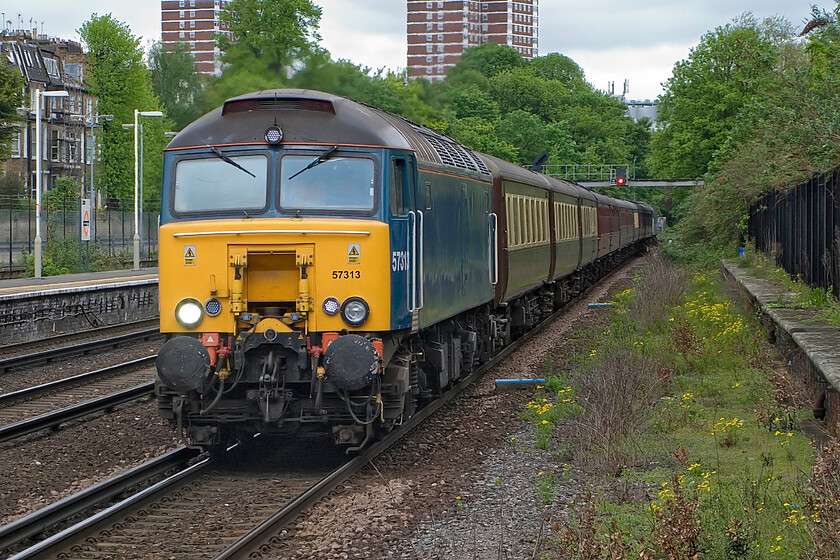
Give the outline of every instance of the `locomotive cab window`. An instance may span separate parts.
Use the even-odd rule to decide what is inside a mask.
[[[283,210],[307,210],[333,212],[372,212],[375,207],[375,165],[373,160],[362,157],[350,157],[342,155],[334,155],[328,151],[320,154],[294,155],[286,155],[281,159],[279,204]]]
[[[265,155],[246,155],[224,154],[223,157],[205,157],[194,159],[183,159],[175,165],[175,180],[172,203],[173,211],[177,213],[212,212],[235,210],[261,210],[267,206],[267,175],[268,161]]]
[[[408,191],[408,173],[405,159],[399,158],[393,158],[391,164],[390,207],[392,216],[403,216],[407,215],[409,208],[410,194]]]

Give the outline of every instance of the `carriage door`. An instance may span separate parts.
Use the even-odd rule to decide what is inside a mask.
[[[418,252],[421,245],[420,236],[422,217],[415,209],[413,159],[409,156],[393,156],[390,161],[390,178],[391,268],[391,306],[392,328],[398,329],[417,326],[417,312],[422,305],[422,295],[419,289],[419,263]]]

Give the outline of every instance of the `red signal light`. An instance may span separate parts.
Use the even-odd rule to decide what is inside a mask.
[[[618,186],[625,186],[627,181],[627,169],[624,167],[615,167],[615,184]]]

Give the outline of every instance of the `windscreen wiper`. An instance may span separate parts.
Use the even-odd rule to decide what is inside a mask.
[[[217,147],[208,145],[208,147],[216,156],[224,161],[229,164],[256,178],[256,175],[249,171],[229,157],[222,153]]]
[[[333,153],[338,150],[338,146],[336,145],[327,150],[319,156],[308,165],[304,168],[299,171],[288,178],[290,180],[304,172],[328,160]]]

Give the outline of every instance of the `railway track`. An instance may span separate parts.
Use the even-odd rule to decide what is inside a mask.
[[[240,446],[224,458],[207,458],[107,509],[13,556],[12,560],[60,556],[79,559],[111,557],[147,559],[180,557],[230,559],[268,552],[277,541],[276,535],[305,509],[321,499],[367,465],[374,458],[419,427],[426,419],[451,402],[476,380],[566,312],[568,304],[460,382],[443,396],[422,409],[401,427],[352,458],[337,454],[330,445],[319,451],[310,445],[297,449],[303,442],[259,441]],[[75,495],[54,505],[49,517],[54,524],[80,514],[77,507],[61,512],[59,505]],[[587,290],[570,303],[586,297]],[[0,544],[5,533],[0,530]]]
[[[324,460],[328,450],[308,455],[317,457],[316,461],[300,460],[307,455],[299,444],[282,449],[264,447],[265,442],[256,442],[234,451],[224,458],[205,458],[173,475],[15,555],[15,559],[52,557],[58,555],[80,559],[109,557],[134,558],[167,558],[171,557],[210,558],[276,512],[283,504],[293,500],[333,472],[335,466],[348,460],[345,455],[333,452],[330,459]],[[33,536],[44,521],[25,518],[18,521],[20,528],[0,529],[0,545],[13,546],[18,535]],[[45,518],[56,524],[79,513],[81,509],[78,504],[63,505],[60,501]],[[178,540],[170,537],[178,533]]]
[[[187,468],[192,460],[199,455],[198,451],[182,447],[88,488],[7,525],[0,527],[0,553],[5,553],[38,535],[67,523],[71,519],[81,516],[95,508],[101,508],[120,496],[141,487],[171,471],[181,471]]]
[[[48,428],[53,428],[68,421],[152,394],[154,374],[151,369],[154,365],[155,355],[139,359],[0,396],[0,443]]]
[[[110,336],[103,336],[110,332],[113,332],[113,328],[102,329],[58,336],[36,343],[31,343],[8,346],[0,348],[0,373],[28,366],[53,362],[75,356],[89,354],[107,349],[117,348],[130,344],[160,336],[157,320],[137,323],[133,330]],[[95,336],[93,340],[78,341],[80,336],[90,337]],[[36,351],[32,349],[42,347]]]

